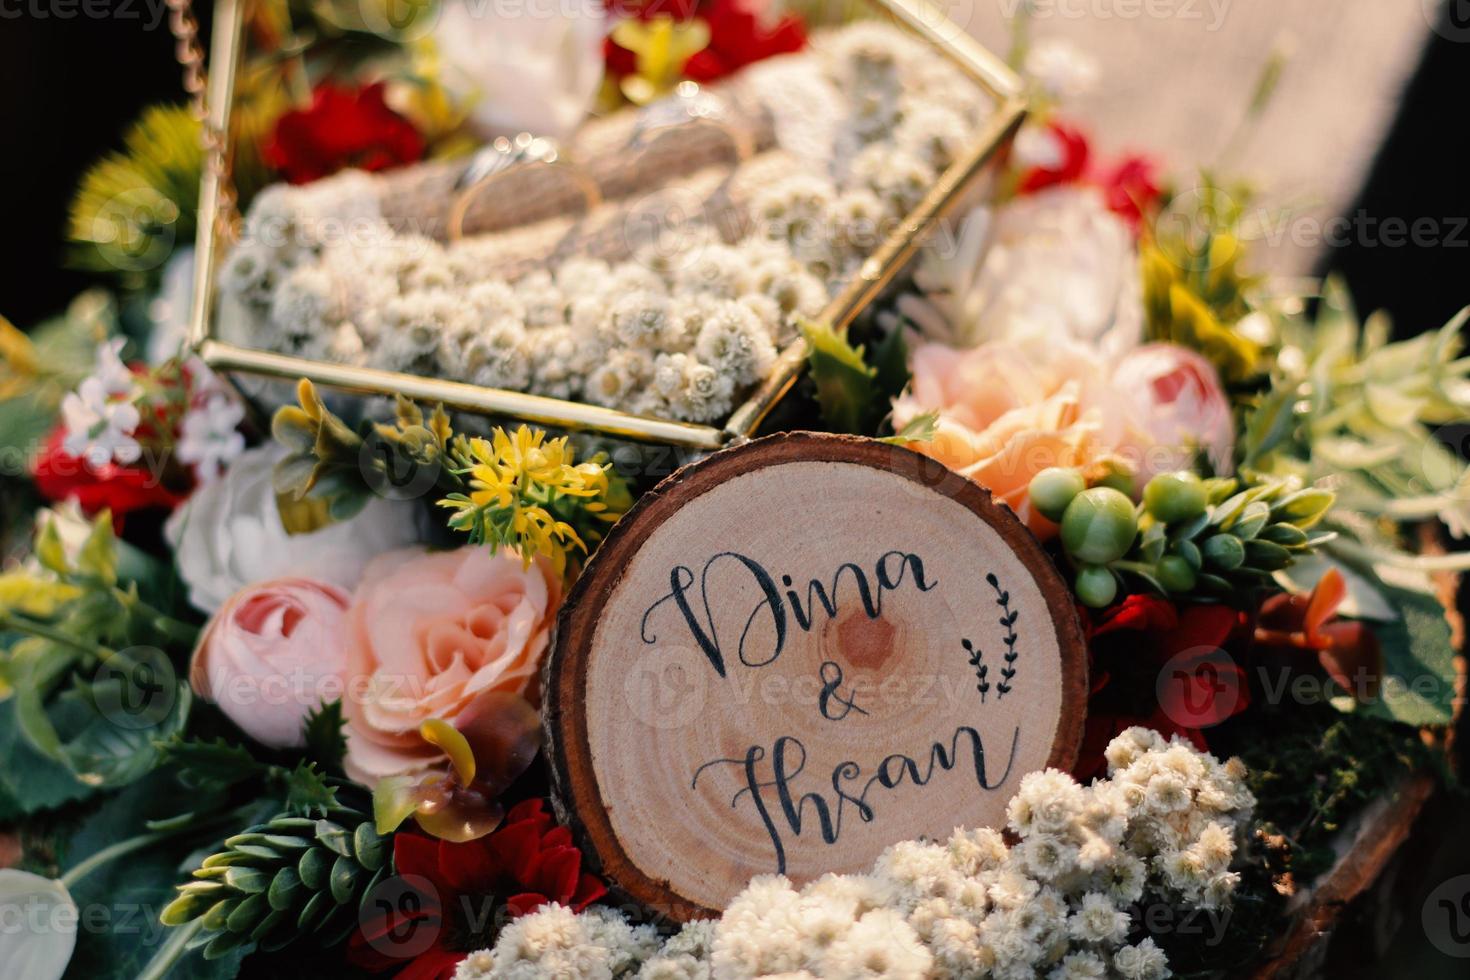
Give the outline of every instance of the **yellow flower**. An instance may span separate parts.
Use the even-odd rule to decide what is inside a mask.
[[[512,434],[497,428],[490,438],[458,438],[450,455],[462,467],[454,471],[465,478],[465,493],[453,493],[438,503],[454,512],[449,526],[471,533],[472,540],[516,547],[528,565],[537,554],[548,556],[560,573],[565,573],[572,552],[588,552],[587,540],[600,540],[599,524],[615,521],[626,508],[626,489],[619,481],[616,494],[605,465],[593,460],[577,464],[567,436],[548,440],[545,432],[520,425]],[[580,532],[572,521],[583,525]]]
[[[672,16],[661,14],[644,20],[632,19],[622,21],[610,32],[613,41],[636,55],[636,71],[621,80],[620,87],[624,96],[636,104],[646,104],[674,88],[682,78],[683,68],[689,57],[709,46],[710,36],[708,25],[702,20],[676,21]]]

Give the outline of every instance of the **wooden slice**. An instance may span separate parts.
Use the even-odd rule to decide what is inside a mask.
[[[547,671],[545,717],[557,807],[603,874],[624,894],[680,921],[714,913],[758,874],[782,872],[800,884],[828,872],[862,872],[891,843],[922,837],[945,839],[956,826],[998,826],[1023,774],[1049,766],[1070,770],[1079,749],[1086,705],[1086,651],[1070,592],[1031,533],[983,489],[920,454],[872,440],[792,432],[725,450],[680,470],[639,501],[598,550],[564,605]]]

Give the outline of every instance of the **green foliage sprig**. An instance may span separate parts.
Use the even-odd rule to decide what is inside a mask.
[[[579,464],[567,437],[548,439],[545,433],[523,425],[511,432],[496,427],[489,440],[455,433],[441,405],[427,416],[411,401],[398,396],[394,422],[353,429],[326,407],[309,381],[302,380],[297,388],[300,405],[280,408],[273,419],[272,434],[290,451],[274,471],[277,492],[324,501],[332,519],[348,518],[384,488],[406,488],[431,497],[450,512],[449,529],[467,534],[472,543],[515,548],[528,563],[538,554],[547,557],[561,573],[578,566],[577,554],[587,554],[602,539],[609,525],[631,506],[631,492],[601,453]]]
[[[1332,486],[1345,510],[1402,521],[1439,517],[1458,536],[1470,529],[1470,468],[1439,439],[1439,428],[1464,420],[1470,412],[1470,358],[1462,357],[1462,330],[1470,316],[1468,307],[1438,330],[1393,343],[1388,318],[1378,313],[1360,323],[1342,282],[1328,280],[1316,319],[1293,315],[1282,321],[1283,351],[1272,372],[1271,386],[1246,418],[1242,466],[1248,470],[1299,477]]]
[[[249,942],[268,952],[305,939],[327,947],[343,942],[358,925],[361,906],[375,885],[391,873],[391,838],[376,834],[370,815],[355,807],[333,804],[316,820],[288,811],[225,840],[223,849],[205,858],[159,917],[165,925],[176,927],[198,921],[198,933],[189,940],[188,948],[202,948],[205,959],[216,959]]]
[[[55,516],[43,523],[34,544],[34,563],[0,576],[0,692],[13,695],[16,721],[27,742],[43,755],[66,766],[83,784],[105,787],[125,785],[150,771],[158,759],[155,741],[182,730],[192,697],[175,668],[192,650],[198,627],[171,617],[142,599],[136,584],[119,581],[118,549],[109,512],[96,517],[80,546],[73,553],[64,546]],[[127,711],[126,724],[119,724],[118,711]]]

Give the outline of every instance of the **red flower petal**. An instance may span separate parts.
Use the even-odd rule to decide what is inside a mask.
[[[587,873],[582,873],[579,878],[576,889],[567,904],[575,911],[581,911],[594,902],[606,895],[608,890],[605,884],[597,877]]]
[[[1087,139],[1080,130],[1059,121],[1054,120],[1048,123],[1048,128],[1062,149],[1062,160],[1054,167],[1033,167],[1022,175],[1017,190],[1018,194],[1033,193],[1050,187],[1079,182],[1085,176],[1090,154]]]
[[[566,847],[542,852],[534,875],[526,881],[527,885],[559,902],[567,903],[576,892],[581,866],[581,853],[574,848]]]
[[[314,89],[311,107],[287,112],[279,118],[262,152],[267,163],[281,172],[293,183],[307,183],[348,167],[377,170],[421,159],[425,150],[423,139],[410,122],[386,106],[384,85],[380,82],[356,90],[326,82]]]
[[[468,956],[468,952],[454,951],[438,947],[434,947],[417,956],[400,972],[396,975],[395,980],[452,980],[460,963]]]
[[[1383,661],[1380,643],[1369,625],[1360,621],[1340,621],[1327,624],[1319,634],[1326,644],[1317,654],[1320,664],[1337,684],[1360,701],[1369,701],[1377,696],[1383,672]]]
[[[1100,621],[1095,622],[1091,636],[1101,636],[1119,629],[1156,631],[1172,630],[1177,624],[1178,614],[1173,604],[1157,596],[1136,593],[1128,596],[1120,603],[1104,611]]]
[[[509,910],[512,917],[519,917],[534,911],[551,901],[547,896],[532,892],[527,892],[514,895],[506,899],[506,906]]]

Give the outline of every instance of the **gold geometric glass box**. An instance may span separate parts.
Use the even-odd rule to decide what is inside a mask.
[[[221,330],[216,279],[238,231],[231,210],[229,126],[242,50],[245,0],[217,0],[208,81],[206,134],[213,142],[212,165],[206,167],[200,197],[194,301],[191,316],[191,345],[206,364],[240,382],[247,378],[287,380],[306,378],[327,389],[368,396],[402,395],[424,404],[439,403],[458,411],[623,439],[708,450],[751,435],[799,377],[808,351],[799,335],[780,350],[773,367],[721,424],[698,424],[651,417],[586,403],[256,349]],[[1003,61],[982,47],[927,0],[863,0],[864,17],[881,19],[919,40],[978,86],[991,107],[969,146],[957,154],[907,215],[887,229],[855,273],[839,284],[817,319],[843,331],[884,289],[904,272],[940,220],[981,193],[991,162],[1013,136],[1026,113],[1022,83]],[[640,133],[660,103],[617,113],[642,113],[635,126]],[[519,146],[500,141],[502,156],[527,149],[525,136]],[[466,202],[459,201],[450,224],[462,220]],[[684,83],[680,96],[691,96],[692,83]],[[692,120],[682,117],[670,129]]]

